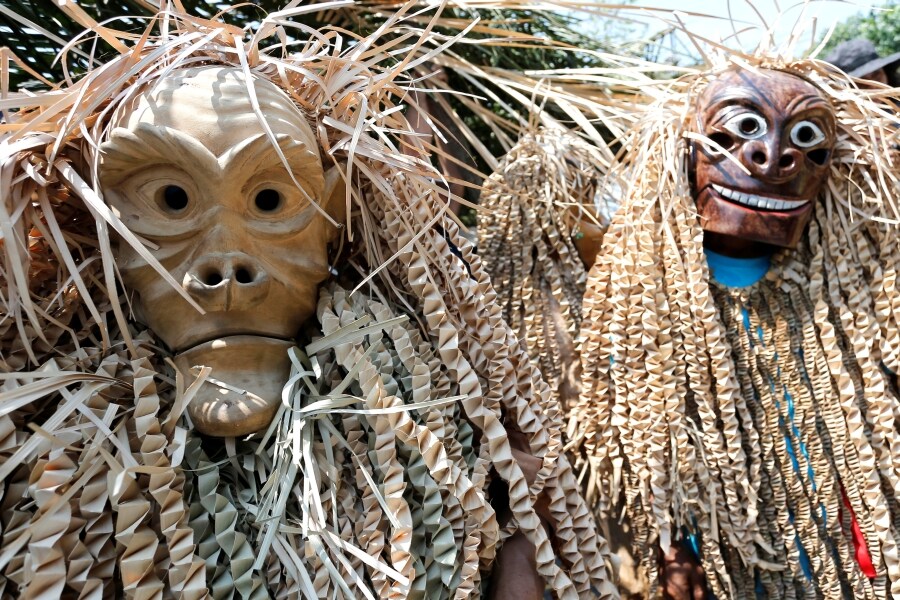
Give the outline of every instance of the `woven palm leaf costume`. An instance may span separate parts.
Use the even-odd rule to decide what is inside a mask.
[[[309,41],[282,55],[278,27],[263,20],[260,35],[247,43],[235,28],[167,12],[121,53],[70,85],[41,94],[7,117],[7,136],[0,146],[2,260],[0,282],[6,316],[0,325],[3,376],[0,395],[0,597],[171,597],[476,598],[502,541],[516,527],[536,545],[538,570],[558,597],[616,596],[603,561],[607,551],[562,453],[559,408],[501,313],[481,261],[446,210],[446,192],[397,103],[414,83],[403,75],[426,51],[417,43],[396,57],[397,43],[415,27],[400,12],[375,34],[350,44],[334,29],[310,33]],[[307,115],[326,164],[340,165],[351,184],[345,242],[334,280],[320,287],[317,312],[291,352],[293,367],[281,407],[269,429],[247,439],[204,439],[192,430],[184,410],[202,379],[174,370],[168,353],[147,329],[129,317],[128,291],[117,278],[112,242],[136,243],[106,206],[96,175],[112,112],[169,73],[187,64],[227,65],[278,85]],[[520,431],[543,465],[530,489],[511,453],[507,431]],[[512,519],[501,528],[488,496],[488,483],[499,478],[506,482]],[[553,528],[549,535],[533,509],[538,493],[547,495]]]
[[[889,92],[860,90],[848,77],[814,60],[788,61],[736,55],[715,69],[663,82],[648,93],[657,95],[626,139],[621,171],[630,182],[588,279],[582,328],[582,397],[572,414],[575,447],[601,514],[619,519],[622,497],[645,565],[655,582],[660,552],[676,541],[694,547],[717,598],[751,598],[762,592],[770,598],[882,598],[900,593],[900,437],[897,426],[900,409],[893,373],[900,372],[900,300],[896,287],[900,255],[896,218],[896,118],[884,98]],[[704,235],[690,189],[689,156],[698,93],[725,69],[777,69],[811,82],[831,104],[837,117],[837,138],[828,181],[816,203],[813,218],[796,249],[776,252],[765,278],[748,287],[727,288],[712,279],[703,248]],[[856,519],[877,576],[866,578],[856,559],[851,526]]]
[[[587,272],[579,252],[578,242],[582,227],[601,232],[611,211],[606,193],[610,183],[603,178],[609,163],[608,149],[591,145],[572,134],[555,128],[524,135],[485,182],[480,202],[483,209],[478,215],[478,247],[502,305],[504,317],[520,335],[529,354],[564,407],[577,398],[580,366],[576,345],[577,334],[581,324],[582,304]]]

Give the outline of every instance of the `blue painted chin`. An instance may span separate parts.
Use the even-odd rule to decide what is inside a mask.
[[[704,249],[707,261],[713,279],[724,286],[737,288],[751,286],[763,278],[769,270],[771,263],[771,255],[751,258],[737,258],[725,256],[714,252],[708,249]]]

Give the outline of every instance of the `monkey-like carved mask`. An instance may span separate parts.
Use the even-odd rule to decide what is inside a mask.
[[[196,67],[177,71],[135,101],[103,146],[100,178],[106,199],[129,229],[149,243],[151,253],[205,313],[190,304],[125,242],[118,243],[116,260],[138,319],[148,325],[175,353],[175,365],[184,373],[199,364],[213,369],[188,408],[193,421],[200,432],[222,436],[244,435],[266,427],[275,413],[290,367],[287,351],[304,321],[314,313],[318,284],[328,276],[327,245],[337,231],[312,203],[327,208],[339,174],[324,173],[315,137],[303,114],[281,89],[262,79],[252,81],[256,97],[282,157],[253,110],[246,80],[238,68]]]
[[[815,201],[828,175],[835,141],[835,118],[832,106],[816,87],[802,78],[783,72],[764,69],[758,72],[741,69],[728,71],[709,83],[696,104],[697,124],[700,132],[732,155],[738,164],[712,145],[696,144],[693,150],[693,191],[703,230],[784,247],[795,247],[812,215]]]

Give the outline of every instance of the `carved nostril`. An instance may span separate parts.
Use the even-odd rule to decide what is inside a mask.
[[[252,283],[253,279],[254,279],[250,271],[242,267],[237,269],[235,273],[235,277],[236,281],[240,284],[247,284]]]
[[[787,169],[793,166],[795,162],[793,156],[789,154],[782,156],[779,161],[779,167],[783,169]]]
[[[760,151],[757,151],[752,154],[751,158],[755,164],[761,165],[766,162],[766,157],[764,153]]]
[[[203,308],[210,311],[246,310],[257,305],[267,297],[271,282],[269,277],[262,264],[252,257],[241,252],[225,253],[212,252],[198,257],[192,268],[184,274],[183,288],[202,304]]]

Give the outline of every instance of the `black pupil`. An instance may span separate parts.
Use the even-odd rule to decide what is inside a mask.
[[[811,127],[807,126],[802,126],[797,133],[797,139],[802,143],[807,143],[811,142],[814,138],[814,133]]]
[[[756,120],[747,118],[742,121],[740,127],[741,131],[746,134],[752,134],[757,132],[759,128],[759,125]]]
[[[169,209],[177,211],[183,210],[188,205],[188,196],[186,191],[179,186],[173,185],[168,185],[164,190],[163,198],[166,205]]]
[[[275,210],[280,206],[281,200],[280,194],[276,190],[270,189],[265,189],[257,193],[255,200],[255,203],[258,209],[265,212],[270,212]]]

